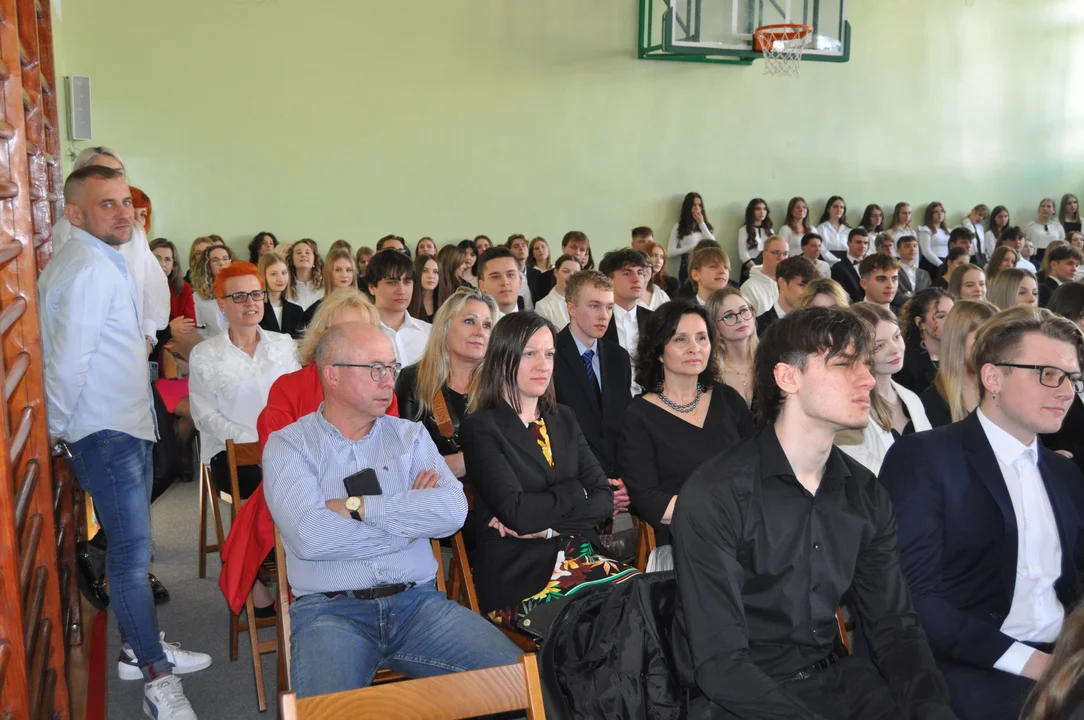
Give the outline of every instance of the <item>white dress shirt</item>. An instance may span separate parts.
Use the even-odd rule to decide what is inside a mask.
[[[687,254],[691,252],[701,240],[706,239],[714,240],[715,236],[705,223],[701,222],[699,225],[699,230],[685,236],[678,237],[678,225],[675,225],[672,231],[666,253],[670,256],[679,256]]]
[[[1028,224],[1026,231],[1026,238],[1032,241],[1033,245],[1036,249],[1045,249],[1052,240],[1065,240],[1066,236],[1063,226],[1056,219],[1052,219],[1047,223],[1040,223],[1034,220]]]
[[[1027,259],[1022,256],[1019,256],[1017,262],[1014,267],[1016,268],[1029,270],[1033,273],[1037,273],[1037,268],[1031,261]]]
[[[759,316],[771,308],[778,299],[779,293],[777,281],[763,274],[759,265],[750,271],[749,278],[740,288],[743,295],[754,307],[755,315]]]
[[[569,324],[570,320],[565,297],[559,293],[555,287],[541,300],[535,306],[534,311],[554,325],[558,332],[562,330]]]
[[[257,328],[260,340],[252,357],[233,344],[227,331],[196,345],[190,353],[190,404],[193,421],[200,434],[201,463],[208,464],[215,455],[223,451],[227,440],[242,443],[258,441],[257,419],[266,405],[270,386],[282,375],[300,369],[295,341],[288,335]]]
[[[795,233],[788,224],[783,224],[778,230],[777,235],[787,241],[789,249],[789,256],[795,256],[801,253],[801,240],[806,233],[803,232]]]
[[[141,225],[136,224],[129,242],[120,246],[118,250],[128,264],[129,274],[135,286],[137,301],[140,305],[142,317],[141,328],[144,336],[155,342],[157,333],[168,325],[170,310],[170,292],[168,281],[157,259],[150,250],[146,234]],[[67,218],[63,217],[53,227],[53,250],[54,256],[71,237],[73,228]]]
[[[1064,620],[1065,612],[1053,586],[1062,574],[1062,552],[1055,516],[1038,467],[1038,442],[1036,437],[1026,446],[995,424],[979,409],[978,418],[995,455],[1013,506],[1018,538],[1016,578],[1010,610],[1001,627],[1002,632],[1018,641],[1051,643],[1056,640]],[[1019,675],[1035,649],[1016,641],[994,664],[995,669]]]
[[[764,241],[768,236],[762,227],[754,226],[756,236],[754,249],[748,248],[748,232],[746,226],[742,225],[738,232],[738,242],[737,246],[738,254],[742,264],[756,260],[762,251]]]
[[[884,429],[871,417],[869,422],[863,430],[845,430],[836,434],[834,444],[847,454],[877,475],[880,471],[884,458],[895,439],[892,429]],[[918,395],[895,382],[891,381],[893,387],[905,407],[915,432],[930,430],[931,426],[922,403]]]
[[[53,257],[38,280],[41,334],[48,429],[51,434],[71,443],[103,430],[112,430],[154,442],[157,438],[147,356],[136,289],[126,259],[119,251],[76,227],[70,230],[70,240]]]
[[[303,310],[306,310],[318,300],[322,299],[324,295],[324,291],[322,286],[314,286],[312,281],[306,282],[297,281],[296,285],[297,299],[287,298],[292,302],[301,306]]]
[[[817,271],[821,278],[830,279],[831,275],[831,269],[829,263],[821,259],[817,259],[812,263],[816,271]]]
[[[973,250],[977,252],[984,247],[986,230],[981,224],[977,226],[971,221],[970,217],[966,217],[961,223],[960,227],[966,228],[974,233],[975,238],[973,242]],[[990,253],[985,253],[988,257]]]
[[[914,265],[907,264],[901,261],[899,263],[900,271],[907,275],[912,292],[915,292],[917,279],[918,259],[916,256]]]
[[[897,228],[893,230],[886,231],[892,236],[894,243],[898,243],[900,237],[907,236],[916,237],[917,233],[910,227],[905,227],[901,228]]]
[[[396,361],[405,367],[416,363],[422,357],[431,329],[431,324],[414,318],[408,313],[404,313],[404,321],[397,331],[388,326],[381,320],[380,327],[392,342],[395,352]]]
[[[530,289],[528,284],[526,272],[521,272],[521,284],[519,292],[519,297],[523,299],[523,304],[524,310],[530,311],[535,309],[535,305],[532,298]]]
[[[991,257],[997,245],[997,238],[993,230],[986,230],[984,237],[983,247],[984,253],[987,257]]]
[[[220,334],[228,328],[228,320],[219,307],[216,298],[204,299],[194,292],[193,297],[196,315],[196,326],[205,326],[198,330],[201,336],[205,340]]]
[[[649,283],[650,293],[646,290],[638,302],[639,306],[653,311],[665,303],[670,301],[671,299],[665,290],[656,285]]]
[[[949,233],[940,227],[933,229],[926,226],[920,226],[917,237],[920,254],[936,267],[940,267],[948,253]]]
[[[816,227],[817,233],[821,235],[824,240],[821,250],[821,257],[826,260],[825,254],[831,254],[834,259],[838,262],[839,257],[833,254],[836,251],[847,252],[850,228],[844,224],[841,224],[838,230],[834,229],[831,222],[827,221]],[[875,238],[871,235],[869,238],[871,248]]]
[[[634,305],[631,311],[627,311],[615,304],[613,311],[613,317],[617,332],[619,344],[628,352],[634,377],[636,366],[636,355],[639,338],[639,329],[637,313],[638,306]],[[631,393],[635,396],[641,393],[641,388],[633,379],[630,386]]]

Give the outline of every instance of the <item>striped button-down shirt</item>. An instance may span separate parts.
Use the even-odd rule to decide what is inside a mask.
[[[449,536],[462,527],[468,507],[461,483],[454,477],[423,425],[387,416],[376,419],[369,433],[359,441],[349,440],[325,419],[321,409],[270,435],[263,454],[263,479],[266,502],[283,538],[291,585],[296,595],[363,589],[381,585],[433,581],[437,567],[428,538]],[[362,523],[327,510],[325,501],[347,497],[343,479],[364,469],[375,469],[383,494],[365,497]],[[413,490],[412,485],[420,472],[434,470],[441,476],[437,488]]]

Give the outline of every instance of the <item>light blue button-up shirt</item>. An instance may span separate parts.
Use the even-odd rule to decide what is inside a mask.
[[[590,347],[583,345],[575,334],[570,333],[573,338],[582,362],[582,356],[588,350],[593,350],[592,365],[600,391],[602,386],[600,362],[598,351],[599,347],[599,342],[595,339]],[[584,372],[587,372],[585,367]]]
[[[72,443],[100,430],[114,430],[153,442],[157,437],[147,355],[135,287],[122,254],[80,228],[72,228],[71,239],[55,254],[38,281],[49,433]]]
[[[290,583],[296,595],[366,589],[380,585],[430,582],[438,569],[428,538],[448,537],[463,527],[468,505],[462,488],[422,424],[388,416],[377,418],[368,434],[356,442],[349,439],[323,417],[323,404],[319,410],[270,435],[264,448],[262,469],[266,502],[284,541]],[[343,479],[365,469],[375,470],[383,494],[364,497],[363,521],[346,518],[326,508],[325,501],[347,497]],[[412,490],[419,472],[432,470],[441,475],[436,488]]]

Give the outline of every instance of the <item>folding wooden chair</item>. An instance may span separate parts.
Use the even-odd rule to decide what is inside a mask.
[[[656,540],[654,530],[650,523],[637,517],[633,516],[633,522],[637,527],[638,530],[635,566],[640,572],[646,572],[648,561],[652,552],[656,547]]]
[[[224,543],[225,535],[218,500],[232,502],[232,498],[228,495],[217,491],[211,479],[209,466],[201,464],[199,471],[199,514],[198,531],[199,535],[198,544],[198,578],[206,578],[206,559],[208,554],[217,553],[221,557],[221,549]],[[207,542],[207,524],[208,512],[212,515],[217,542],[213,544]],[[197,433],[194,441],[196,458],[199,458],[199,434]]]
[[[281,717],[285,720],[329,720],[347,717],[397,718],[401,720],[455,720],[525,709],[528,720],[545,720],[543,697],[536,656],[524,653],[518,664],[445,675],[300,699],[291,691],[281,696]]]

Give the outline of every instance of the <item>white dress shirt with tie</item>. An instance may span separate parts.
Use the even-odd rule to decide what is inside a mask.
[[[619,343],[629,354],[634,375],[635,373],[636,354],[639,338],[639,330],[636,304],[631,310],[627,311],[615,304],[614,309],[614,319]],[[633,379],[630,390],[635,397],[641,390],[638,384]]]
[[[1035,650],[1021,641],[1051,643],[1056,640],[1064,620],[1065,612],[1053,586],[1062,573],[1062,552],[1055,516],[1038,467],[1038,442],[1036,438],[1027,446],[989,420],[980,408],[977,412],[980,423],[993,450],[1004,479],[1012,504],[1017,527],[1018,545],[1016,579],[1010,610],[1001,627],[1003,633],[1017,640],[993,665],[996,669],[1018,675]]]

